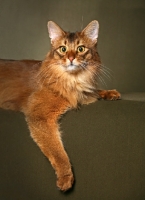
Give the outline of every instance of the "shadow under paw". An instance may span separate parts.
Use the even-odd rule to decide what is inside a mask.
[[[66,175],[62,177],[59,177],[57,181],[57,186],[61,191],[65,192],[71,188],[72,188],[73,182],[74,184],[74,179],[73,174],[69,175]]]

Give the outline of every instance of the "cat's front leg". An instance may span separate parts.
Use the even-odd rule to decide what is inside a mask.
[[[48,117],[46,119],[46,114],[44,115],[43,116],[44,112],[38,112],[41,113],[39,116],[37,112],[26,117],[29,128],[33,139],[37,144],[46,157],[50,160],[51,164],[53,167],[57,176],[57,186],[60,190],[65,191],[66,191],[71,188],[74,181],[74,179],[72,171],[70,162],[67,154],[65,150],[64,149],[59,130],[59,127],[57,122],[58,114],[60,112],[55,112],[53,109],[53,112],[48,113]]]
[[[111,90],[97,90],[98,99],[113,100],[117,100],[121,99],[121,94],[115,89]]]

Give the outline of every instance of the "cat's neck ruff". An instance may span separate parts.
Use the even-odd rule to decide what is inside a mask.
[[[58,70],[61,68],[54,67],[50,67],[50,68],[47,73],[47,77],[44,77],[45,84],[48,88],[48,90],[50,89],[58,93],[62,96],[69,101],[72,107],[77,107],[78,103],[82,104],[83,103],[88,101],[90,104],[90,95],[92,99],[92,97],[96,88],[94,73],[88,73],[88,71],[84,70],[81,71],[76,74],[70,73],[67,71]],[[91,101],[95,101],[93,100],[91,100]]]

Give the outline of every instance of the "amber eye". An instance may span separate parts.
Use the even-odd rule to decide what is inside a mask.
[[[83,46],[79,46],[77,49],[78,52],[81,53],[85,51],[85,47]]]
[[[60,52],[63,53],[65,53],[67,49],[66,48],[65,46],[61,46],[60,48]]]

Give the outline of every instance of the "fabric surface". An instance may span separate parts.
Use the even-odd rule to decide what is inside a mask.
[[[137,92],[135,93],[130,93],[122,94],[122,99],[125,100],[139,101],[144,101],[145,103],[145,92]]]
[[[145,200],[145,158],[144,154],[145,150],[145,101],[121,100],[118,101],[100,101],[83,107],[79,110],[70,111],[64,116],[60,122],[63,133],[62,138],[63,142],[72,164],[76,180],[75,184],[72,190],[64,194],[57,190],[55,183],[56,179],[54,172],[50,164],[33,141],[30,136],[23,114],[9,111],[0,110],[0,161],[1,165],[0,170],[0,199],[5,200],[14,200],[18,199],[25,200],[59,200],[63,199],[76,200],[98,200]]]

